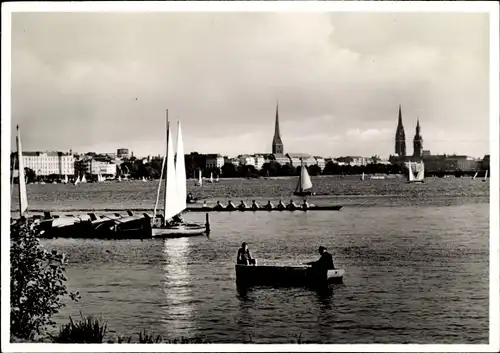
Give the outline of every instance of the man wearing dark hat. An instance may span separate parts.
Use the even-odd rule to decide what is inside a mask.
[[[327,270],[331,269],[335,269],[332,256],[329,252],[328,254],[326,247],[320,246],[318,250],[321,256],[319,260],[314,262],[308,263],[314,267]]]

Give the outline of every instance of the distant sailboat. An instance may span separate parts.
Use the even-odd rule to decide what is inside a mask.
[[[488,177],[488,170],[486,170],[485,175],[482,181],[485,182],[487,181]]]
[[[421,162],[417,165],[419,166],[418,171],[416,177],[414,174],[412,168],[412,162],[409,162],[408,169],[408,183],[423,183],[424,181],[425,175],[425,171],[423,162]]]
[[[213,178],[213,174],[211,171],[210,176],[209,183],[213,183],[214,182]]]
[[[28,208],[28,203],[26,187],[26,183],[24,165],[22,155],[22,149],[20,133],[19,126],[17,126],[17,135],[16,139],[17,147],[18,169],[19,189],[19,211],[20,217],[23,217]]]
[[[82,176],[81,183],[87,183],[87,181],[85,175],[85,174]]]
[[[201,171],[200,169],[198,177],[198,181],[197,185],[200,186],[204,185],[203,184],[203,181]]]
[[[219,176],[217,176],[215,180],[215,183],[218,183],[219,181]]]
[[[143,182],[147,182],[147,181],[143,175],[142,180]]]
[[[473,175],[472,180],[475,180],[478,174],[478,172],[475,172],[474,177]]]
[[[120,174],[118,177],[118,182],[121,182],[122,180]]]
[[[299,196],[305,196],[312,195],[312,191],[307,191],[313,187],[307,168],[304,164],[302,158],[301,160],[301,170],[298,182],[295,190],[294,195]]]
[[[80,181],[80,177],[79,175],[75,181],[74,185],[76,186],[77,185],[82,181]]]
[[[361,178],[362,181],[366,180],[365,179],[365,174],[363,171]]]
[[[69,180],[68,181],[68,177],[66,174],[64,178],[62,181],[64,184],[68,184]]]

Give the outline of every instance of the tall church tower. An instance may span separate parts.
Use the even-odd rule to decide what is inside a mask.
[[[421,135],[420,134],[420,130],[419,119],[417,119],[417,123],[415,136],[413,142],[414,151],[413,153],[413,157],[421,159],[423,150],[423,139]]]
[[[272,153],[275,154],[283,154],[284,150],[283,143],[280,136],[279,121],[278,103],[277,102],[276,108],[275,129],[274,135],[272,143]]]
[[[404,129],[402,121],[401,105],[399,105],[399,109],[398,124],[395,137],[395,153],[399,156],[403,157],[406,156],[406,141]]]

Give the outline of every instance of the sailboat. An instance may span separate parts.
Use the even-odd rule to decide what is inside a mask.
[[[184,158],[179,158],[184,156],[183,142],[180,121],[178,122],[177,137],[177,161],[174,161],[174,154],[172,136],[168,119],[168,109],[167,111],[167,125],[166,129],[167,149],[163,162],[166,172],[164,195],[164,213],[162,218],[160,215],[161,224],[157,225],[156,222],[157,217],[156,214],[160,190],[162,181],[162,177],[160,178],[157,197],[153,217],[154,224],[152,228],[152,233],[153,237],[168,238],[201,235],[208,232],[208,225],[194,224],[178,224],[172,225],[168,223],[170,219],[184,211],[186,208],[186,199],[187,195],[185,163]]]
[[[307,191],[313,187],[312,183],[308,172],[306,167],[303,162],[303,159],[301,159],[301,170],[298,182],[295,190],[294,195],[299,196],[305,196],[312,195],[312,191]]]
[[[147,182],[147,181],[143,175],[142,180],[143,182]]]
[[[213,178],[213,174],[211,171],[210,176],[210,178],[208,182],[211,183],[215,182],[214,181]]]
[[[474,177],[473,175],[472,180],[475,180],[478,174],[478,172],[475,172]]]
[[[366,180],[365,179],[365,174],[363,171],[361,178],[362,181]]]
[[[200,186],[204,185],[203,184],[203,180],[201,172],[201,169],[199,172],[197,185]]]
[[[217,176],[215,180],[215,183],[218,183],[219,181],[219,176]]]
[[[21,219],[23,217],[28,208],[28,204],[26,186],[25,172],[24,168],[24,164],[22,156],[22,150],[20,134],[19,126],[17,126],[17,135],[16,139],[17,149],[18,167],[19,199],[19,214]]]
[[[81,183],[87,183],[87,181],[85,175],[85,174],[82,176]]]
[[[67,184],[68,184],[69,180],[68,181],[68,177],[66,174],[64,178],[62,181],[62,183]]]
[[[75,181],[74,185],[76,186],[77,185],[81,182],[80,177],[79,175]]]
[[[120,182],[122,181],[121,177],[119,174],[117,181]]]
[[[485,175],[482,181],[485,182],[488,180],[488,170],[486,170]]]
[[[424,181],[425,175],[425,171],[423,162],[421,162],[417,165],[419,166],[417,175],[415,176],[412,169],[412,162],[409,162],[408,171],[409,172],[408,177],[408,183],[423,183]]]

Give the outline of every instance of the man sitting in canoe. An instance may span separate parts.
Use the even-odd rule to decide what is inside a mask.
[[[243,242],[241,247],[238,251],[237,258],[237,264],[247,265],[251,264],[255,265],[255,259],[253,259],[250,253],[247,245],[246,242]]]
[[[251,206],[252,210],[255,210],[260,208],[258,204],[257,204],[255,200],[252,200],[252,204]]]
[[[274,206],[269,199],[268,202],[265,206],[262,207],[265,208],[267,210],[271,210],[275,207]]]
[[[234,209],[236,208],[230,199],[228,202],[228,205],[225,207],[228,209]]]
[[[241,202],[239,206],[238,207],[239,210],[244,210],[248,207],[247,206],[242,199]]]
[[[302,205],[302,209],[307,210],[309,208],[309,204],[308,204],[306,199],[304,199],[304,201]]]
[[[284,210],[286,208],[282,201],[283,200],[279,200],[279,202],[277,206],[275,207],[279,210]]]
[[[319,260],[307,263],[307,265],[310,265],[314,267],[312,268],[325,269],[323,270],[335,269],[333,261],[332,255],[326,251],[328,249],[324,248],[326,247],[320,246],[318,250],[321,256]]]
[[[293,200],[292,199],[288,205],[287,204],[287,209],[290,210],[295,210],[297,209],[297,205],[295,204]]]
[[[195,203],[196,201],[196,200],[191,193],[189,193],[186,198],[186,202],[189,203]]]

